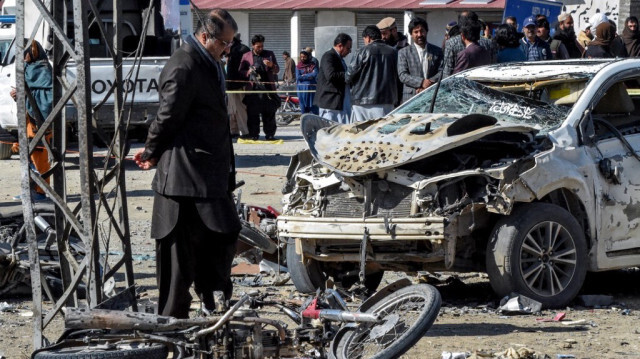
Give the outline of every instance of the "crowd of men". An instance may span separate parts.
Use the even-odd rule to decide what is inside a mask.
[[[618,34],[615,23],[600,13],[591,17],[585,27],[576,34],[573,16],[564,12],[555,19],[548,19],[545,15],[529,16],[522,21],[522,33],[518,28],[518,18],[507,16],[504,23],[496,27],[493,35],[489,26],[472,11],[463,11],[456,20],[447,24],[443,43],[439,46],[427,41],[429,26],[425,18],[413,17],[408,25],[408,36],[399,32],[394,17],[386,17],[375,25],[366,26],[361,35],[365,45],[354,53],[348,65],[343,59],[350,54],[354,40],[344,32],[335,37],[332,49],[321,55],[320,61],[313,57],[311,47],[301,50],[297,66],[288,52],[283,53],[285,68],[282,80],[287,84],[296,83],[302,113],[313,113],[339,123],[351,123],[384,116],[400,104],[446,77],[477,66],[504,62],[640,56],[640,34],[637,17],[627,17],[622,33]],[[250,50],[236,38],[230,52],[227,67],[230,80],[246,80],[248,76],[246,64],[257,55],[255,36],[252,40],[253,55],[248,55],[244,66],[240,71],[236,71],[238,57]],[[234,98],[234,106],[230,106],[232,121],[232,134],[245,135],[256,140],[259,130],[259,121],[255,114],[248,119],[254,129],[243,127],[243,113],[249,110]],[[262,111],[267,140],[273,138],[275,123],[271,114]],[[267,79],[272,80],[278,68],[274,59],[274,67],[269,68]],[[234,89],[241,85],[230,83],[227,89]]]

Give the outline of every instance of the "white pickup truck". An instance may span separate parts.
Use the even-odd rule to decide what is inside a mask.
[[[125,101],[130,107],[133,102],[130,125],[142,125],[146,127],[155,117],[158,104],[158,78],[168,57],[148,57],[141,60],[138,77],[131,76],[130,80],[125,80]],[[14,63],[0,67],[0,124],[4,137],[8,137],[6,133],[16,132],[18,127],[17,109],[15,101],[9,95],[11,88],[15,86],[15,68]],[[91,58],[91,100],[93,105],[100,103],[113,84],[114,74],[112,59],[108,58]],[[103,105],[93,114],[99,126],[108,129],[113,127],[113,95],[111,95]],[[75,107],[68,105],[65,114],[68,122],[77,122]],[[66,76],[70,84],[75,77],[75,65],[71,62],[66,69]],[[126,60],[122,70],[124,78],[134,65],[133,60]],[[6,139],[0,143],[0,160],[6,151],[2,151],[9,146]]]
[[[127,79],[127,74],[133,69],[130,79],[124,81],[126,110],[125,115],[131,110],[130,125],[145,128],[155,117],[158,105],[158,81],[160,73],[169,57],[165,56],[156,57],[148,56],[143,56],[137,70],[138,63],[134,63],[133,58],[124,60],[123,71],[123,78]],[[15,85],[15,47],[13,41],[15,34],[15,25],[9,16],[0,16],[0,160],[11,156],[11,142],[15,142],[18,125],[16,102],[10,97],[10,91]],[[112,58],[105,58],[105,49],[91,44],[90,72],[91,86],[91,101],[93,106],[103,102],[105,96],[109,91],[115,79]],[[108,131],[114,127],[113,114],[113,94],[92,114],[99,126]],[[75,107],[70,104],[66,107],[65,116],[72,127],[77,120]],[[65,76],[70,84],[75,77],[75,62],[69,62],[65,70]],[[141,29],[136,25],[137,21],[124,22],[129,34],[135,36],[139,35]],[[140,15],[133,4],[129,4],[128,14]],[[154,51],[163,55],[169,55],[170,47],[164,46],[163,50]],[[103,21],[108,22],[109,15],[104,15]],[[7,7],[6,1],[2,13]],[[160,42],[151,42],[156,45]],[[102,57],[95,56],[100,53]]]

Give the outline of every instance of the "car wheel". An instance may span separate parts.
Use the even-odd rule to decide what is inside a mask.
[[[295,239],[289,238],[287,242],[286,256],[287,260],[287,264],[291,278],[297,290],[303,293],[314,293],[319,288],[324,287],[324,275],[321,270],[319,263],[313,259],[309,258],[302,259],[302,256],[296,252]]]
[[[501,219],[495,226],[487,247],[487,272],[494,291],[500,296],[508,295],[513,292],[527,296],[542,303],[544,308],[564,307],[577,295],[583,284],[587,268],[587,247],[583,230],[575,218],[566,210],[556,205],[545,203],[532,203],[522,205],[515,209],[512,214]]]
[[[287,265],[292,280],[297,290],[303,293],[315,293],[318,288],[325,288],[326,281],[329,276],[334,278],[336,286],[348,289],[359,280],[357,276],[344,276],[335,270],[331,270],[325,269],[322,263],[310,258],[305,258],[303,262],[301,255],[296,252],[295,247],[295,240],[290,238],[287,243],[286,255],[287,261]],[[374,292],[382,281],[384,271],[366,273],[364,286],[370,291]],[[352,265],[355,268],[357,264]]]

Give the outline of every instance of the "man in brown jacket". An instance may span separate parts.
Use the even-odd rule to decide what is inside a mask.
[[[295,61],[290,56],[289,52],[285,51],[282,53],[284,61],[285,64],[283,78],[283,82],[286,84],[294,84],[296,81],[295,69],[296,67]]]

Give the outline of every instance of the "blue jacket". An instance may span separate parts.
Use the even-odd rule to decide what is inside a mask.
[[[527,61],[553,60],[551,50],[549,44],[542,40],[536,36],[535,42],[533,44],[529,43],[526,38],[522,38],[520,42],[520,47],[523,51],[527,57]]]

